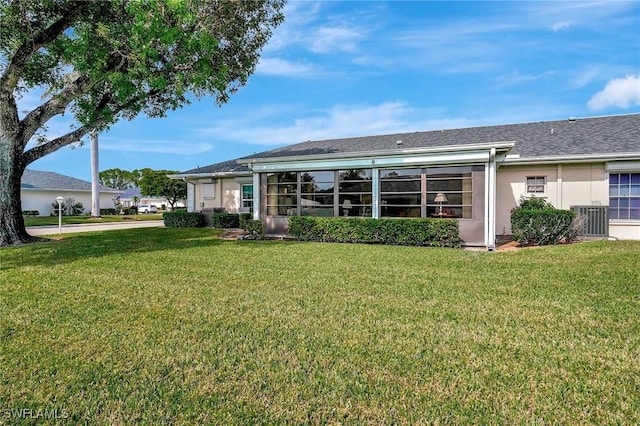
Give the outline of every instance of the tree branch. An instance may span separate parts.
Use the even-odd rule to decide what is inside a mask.
[[[20,76],[30,57],[42,47],[54,40],[66,30],[72,26],[75,20],[80,14],[92,2],[69,2],[66,8],[61,10],[62,16],[50,26],[35,34],[33,38],[24,42],[18,48],[14,54],[4,73],[0,78],[0,86],[11,92],[15,89],[19,81]]]
[[[20,122],[20,138],[22,142],[21,150],[23,149],[34,134],[40,128],[51,118],[63,112],[70,103],[79,96],[87,92],[93,84],[87,76],[79,76],[62,90],[59,94],[55,95],[46,102],[28,113]]]

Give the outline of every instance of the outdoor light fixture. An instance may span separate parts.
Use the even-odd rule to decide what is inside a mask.
[[[439,210],[438,215],[441,216],[443,215],[442,204],[443,203],[448,201],[446,196],[442,193],[437,193],[433,201],[439,204]]]
[[[59,234],[61,234],[62,220],[62,202],[64,201],[64,197],[60,196],[56,197],[56,199],[58,203],[58,207],[59,225]]]

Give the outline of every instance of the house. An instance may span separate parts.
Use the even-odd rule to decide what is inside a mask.
[[[182,172],[171,177],[188,181],[188,210],[209,212],[215,207],[223,207],[232,212],[252,211],[254,218],[263,220],[267,234],[279,235],[287,233],[288,217],[293,215],[350,216],[381,218],[444,217],[458,219],[461,238],[465,244],[494,249],[496,236],[510,234],[510,211],[522,197],[542,197],[558,208],[573,209],[587,215],[594,234],[622,239],[640,239],[640,114],[623,115],[431,131],[304,142],[221,163]]]
[[[142,196],[140,188],[136,187],[123,190],[120,196],[119,201],[122,207],[124,208],[141,205],[153,205],[159,209],[163,209],[167,207],[169,202],[164,198]],[[177,202],[174,207],[184,207],[184,202]]]
[[[65,197],[65,205],[73,205],[77,203],[82,203],[84,212],[91,212],[92,194],[91,182],[85,181],[53,172],[26,169],[21,179],[21,202],[23,211],[37,212],[41,216],[50,216],[54,211],[54,205],[58,196]],[[115,198],[121,192],[99,184],[100,208],[113,208]]]

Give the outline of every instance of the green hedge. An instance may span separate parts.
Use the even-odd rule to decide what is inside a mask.
[[[247,222],[251,220],[253,215],[250,213],[240,213],[239,216],[239,227],[246,230]]]
[[[373,219],[351,218],[328,218],[301,216],[289,217],[289,234],[303,241],[313,241],[378,244],[420,246],[443,247],[460,247],[458,221],[451,219]]]
[[[575,241],[581,233],[581,223],[574,212],[566,210],[557,209],[544,200],[537,198],[525,199],[521,199],[518,207],[514,208],[511,212],[511,224],[513,239],[523,245],[552,245],[562,243]]]
[[[264,239],[265,236],[263,222],[260,220],[249,219],[244,221],[242,228],[249,233],[244,237],[245,239],[260,240]]]
[[[100,209],[100,215],[116,215],[117,213],[116,209],[114,208],[102,208],[104,209]]]
[[[195,212],[177,211],[172,212],[167,212],[163,213],[163,219],[165,227],[178,228],[182,228],[205,227],[205,221],[204,217],[201,213]]]
[[[240,227],[239,218],[239,214],[235,213],[224,213],[220,212],[220,213],[217,212],[212,215],[212,226],[216,228],[236,228]]]

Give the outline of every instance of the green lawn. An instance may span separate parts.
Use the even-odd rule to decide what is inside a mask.
[[[79,216],[62,216],[62,222],[64,224],[104,223],[113,222],[119,222],[135,220],[162,220],[162,213],[156,214],[123,215],[104,215],[99,218],[93,218],[87,215]],[[26,217],[24,219],[26,227],[33,226],[58,225],[60,219],[56,216]]]
[[[211,229],[172,229],[157,228],[70,235],[59,241],[0,250],[0,363],[0,402],[5,420],[14,423],[26,416],[8,409],[63,415],[70,424],[93,422],[101,424],[563,424],[639,424],[640,413],[640,242],[600,242],[492,253],[445,249],[287,242],[220,241]]]

